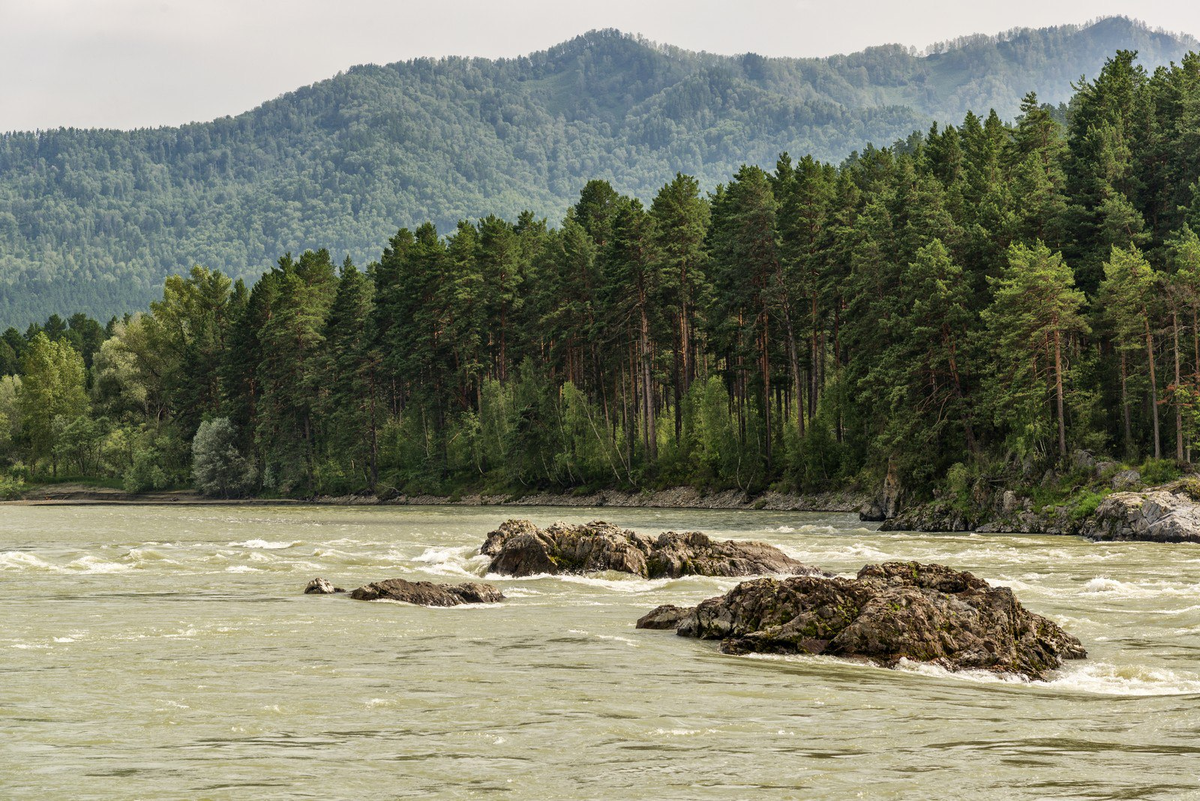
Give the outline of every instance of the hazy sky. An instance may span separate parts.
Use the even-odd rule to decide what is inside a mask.
[[[387,63],[413,57],[446,55],[513,56],[544,48],[590,29],[614,27],[685,48],[723,53],[805,56],[849,52],[892,41],[916,47],[970,33],[1083,22],[1096,16],[1126,14],[1156,26],[1200,36],[1200,2],[1193,0],[909,0],[893,2],[844,0],[584,0],[526,0],[519,2],[496,0],[185,0],[0,0],[0,131],[67,126],[133,127],[172,124],[239,113],[275,96],[360,63]]]

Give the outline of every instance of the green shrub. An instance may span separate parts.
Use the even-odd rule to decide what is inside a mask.
[[[18,477],[0,475],[0,500],[15,500],[20,499],[27,488],[23,480]]]
[[[1099,505],[1110,492],[1110,490],[1103,490],[1099,492],[1084,491],[1080,494],[1075,502],[1071,512],[1072,519],[1077,521],[1082,520],[1094,514]]]
[[[1164,484],[1179,478],[1183,474],[1174,460],[1166,459],[1148,459],[1140,466],[1139,471],[1143,483],[1149,486]]]
[[[169,480],[164,470],[160,467],[161,455],[157,450],[151,448],[137,451],[132,465],[123,475],[123,486],[126,492],[133,494],[162,489],[168,486]]]

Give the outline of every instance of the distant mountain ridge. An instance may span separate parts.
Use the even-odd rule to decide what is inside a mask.
[[[241,115],[177,127],[126,131],[65,129],[0,135],[0,328],[44,319],[50,313],[86,312],[103,318],[140,307],[157,294],[163,277],[200,263],[236,276],[258,275],[285,252],[321,247],[365,265],[398,227],[432,219],[445,231],[459,219],[496,213],[513,219],[524,208],[557,221],[588,178],[608,178],[619,191],[648,198],[677,171],[695,174],[707,188],[727,179],[742,162],[771,166],[781,151],[838,161],[869,143],[886,145],[936,121],[958,123],[968,110],[1013,118],[1022,95],[1035,89],[1044,102],[1063,103],[1081,75],[1094,76],[1117,49],[1136,49],[1148,70],[1197,49],[1197,41],[1116,16],[1096,23],[962,38],[919,55],[897,44],[826,58],[766,58],[752,54],[723,56],[660,45],[615,31],[594,31],[539,53],[513,59],[444,58],[362,66],[279,97]]]

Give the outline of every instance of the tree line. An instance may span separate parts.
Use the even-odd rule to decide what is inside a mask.
[[[321,249],[284,257],[252,286],[202,267],[169,279],[149,310],[102,326],[83,315],[0,336],[0,455],[22,476],[65,474],[119,477],[133,490],[196,481],[212,492],[292,495],[667,486],[812,491],[877,480],[890,466],[914,494],[930,493],[953,469],[1027,474],[1065,462],[1074,449],[1188,462],[1200,420],[1200,55],[1148,74],[1130,51],[1119,51],[1094,80],[1079,82],[1065,119],[1027,94],[1015,123],[968,114],[960,126],[937,126],[886,149],[867,148],[839,165],[782,155],[772,171],[746,165],[708,195],[694,177],[678,174],[646,204],[593,179],[557,227],[527,213],[462,222],[443,235],[431,223],[397,232],[364,270]]]

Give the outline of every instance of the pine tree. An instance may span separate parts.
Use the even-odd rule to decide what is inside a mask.
[[[1154,458],[1161,458],[1161,443],[1158,408],[1159,403],[1151,309],[1157,286],[1155,273],[1137,247],[1122,249],[1113,246],[1109,260],[1104,265],[1104,280],[1101,286],[1101,295],[1104,299],[1107,313],[1112,316],[1122,348],[1129,349],[1139,338],[1145,348],[1150,386]],[[1126,394],[1126,368],[1122,361],[1122,402],[1128,416],[1128,399]],[[1126,437],[1130,436],[1126,424]]]
[[[1034,246],[1014,245],[1009,248],[1008,264],[1002,275],[992,282],[994,301],[982,314],[994,352],[995,366],[988,379],[988,398],[997,424],[1008,433],[1022,454],[1035,450],[1051,431],[1050,417],[1057,425],[1057,449],[1060,460],[1067,457],[1064,379],[1068,341],[1091,331],[1080,313],[1084,303],[1084,294],[1075,288],[1074,276],[1060,254],[1051,252],[1043,243]]]

